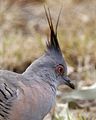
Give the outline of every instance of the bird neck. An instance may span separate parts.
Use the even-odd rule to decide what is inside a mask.
[[[30,66],[29,67],[22,75],[25,77],[25,82],[31,83],[29,84],[39,83],[42,87],[46,86],[44,85],[47,84],[49,88],[49,85],[51,89],[54,94],[56,94],[56,88],[57,88],[56,84],[53,84],[55,83],[51,81],[53,80],[49,80],[50,78],[46,78],[46,80],[44,75],[43,77],[44,74],[41,75],[41,73],[40,75],[38,71],[37,73],[32,70]],[[29,81],[30,81],[31,82],[29,82]],[[47,79],[48,79],[48,80],[47,80]]]

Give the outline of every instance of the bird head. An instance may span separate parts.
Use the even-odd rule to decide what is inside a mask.
[[[75,88],[73,83],[71,81],[67,75],[67,66],[64,58],[61,51],[58,41],[57,35],[57,31],[58,23],[60,14],[60,12],[57,20],[56,29],[54,30],[51,17],[50,10],[45,8],[45,12],[47,20],[49,25],[50,31],[50,36],[46,43],[47,48],[43,56],[42,55],[39,59],[35,60],[32,64],[32,68],[31,66],[33,72],[36,74],[36,78],[38,76],[43,80],[51,85],[53,85],[57,87],[57,86],[65,84],[66,85],[67,85],[73,89]],[[28,67],[30,68],[30,66]],[[28,70],[30,71],[30,69]]]
[[[61,10],[60,10],[57,21],[55,31],[54,29],[52,21],[51,14],[49,8],[47,10],[46,7],[43,8],[45,8],[45,12],[48,23],[50,30],[50,36],[46,43],[47,48],[45,56],[47,56],[46,59],[47,63],[46,63],[48,68],[50,68],[51,75],[52,73],[55,75],[53,75],[55,79],[56,80],[52,80],[54,81],[58,84],[56,85],[60,85],[65,84],[72,88],[73,90],[75,87],[73,83],[72,83],[70,79],[67,75],[67,66],[65,60],[63,56],[58,42],[57,33],[57,29],[60,16]]]

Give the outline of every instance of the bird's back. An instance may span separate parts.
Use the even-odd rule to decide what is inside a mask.
[[[35,120],[42,120],[47,113],[49,112],[54,101],[55,95],[49,85],[45,83],[36,82],[35,80],[30,84],[28,84],[30,80],[26,79],[22,74],[19,74],[8,71],[2,71],[1,69],[0,74],[0,120]]]

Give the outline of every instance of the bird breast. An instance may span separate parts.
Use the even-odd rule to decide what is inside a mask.
[[[49,85],[45,84],[46,85],[41,85],[37,83],[38,84],[33,84],[29,86],[26,86],[22,84],[22,87],[23,91],[19,91],[18,96],[19,97],[15,100],[11,114],[10,120],[42,120],[50,110],[54,103],[55,99],[55,95]]]

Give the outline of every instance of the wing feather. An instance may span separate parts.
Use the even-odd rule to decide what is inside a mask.
[[[20,80],[20,78],[21,78],[23,77],[19,74],[4,70],[0,70],[0,120],[6,120],[10,119],[8,118],[13,104],[15,99],[17,99],[15,98],[19,96],[18,95],[17,91],[19,88],[19,84],[18,84]]]

